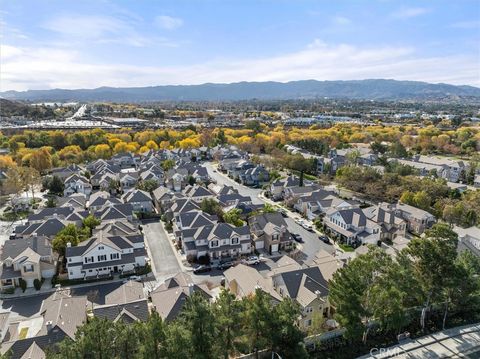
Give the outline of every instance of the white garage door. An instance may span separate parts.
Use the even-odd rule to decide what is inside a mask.
[[[262,241],[259,241],[255,242],[255,248],[258,249],[263,249],[264,247],[264,242]]]
[[[279,244],[272,244],[271,247],[271,252],[273,253],[278,252],[278,250]]]

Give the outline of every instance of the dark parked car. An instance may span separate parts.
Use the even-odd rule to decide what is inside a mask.
[[[209,265],[201,265],[196,267],[195,267],[193,271],[194,274],[197,274],[209,272],[211,271],[211,266]]]
[[[225,261],[227,262],[223,262],[218,265],[218,269],[225,270],[233,266],[235,264],[231,261]]]
[[[302,237],[298,234],[293,234],[292,232],[292,236],[295,241],[301,243],[303,243],[303,241]]]
[[[319,236],[319,239],[323,241],[323,242],[327,244],[331,244],[330,239],[326,236]]]

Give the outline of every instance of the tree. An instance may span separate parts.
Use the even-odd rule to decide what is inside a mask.
[[[204,198],[200,204],[200,207],[202,211],[207,213],[211,215],[217,215],[220,220],[223,220],[223,216],[224,216],[223,210],[219,202],[212,198]]]
[[[101,221],[101,220],[97,218],[92,214],[91,214],[85,218],[82,222],[83,222],[83,227],[87,229],[90,236],[92,235],[93,229],[99,225],[100,225]]]
[[[156,311],[153,311],[150,316],[148,320],[142,328],[141,338],[142,337],[140,352],[140,356],[144,358],[159,359],[168,357],[166,353],[165,343],[167,335],[166,330],[166,326],[162,319]]]
[[[223,218],[225,222],[233,225],[237,227],[240,227],[244,225],[244,221],[240,217],[242,212],[240,209],[234,208],[229,211],[225,213],[224,212]]]
[[[52,167],[52,157],[50,153],[46,147],[44,147],[32,153],[31,157],[30,158],[30,166],[37,170],[38,172],[42,173]]]
[[[10,168],[9,168],[6,174],[7,179],[5,184],[6,188],[9,192],[14,194],[12,197],[12,201],[16,199],[21,192],[23,192],[23,191],[25,187],[23,179],[21,174],[21,170],[17,167],[12,167]],[[15,205],[14,208],[16,208]]]
[[[432,302],[440,302],[445,299],[445,293],[448,292],[452,285],[452,273],[455,273],[455,263],[457,255],[457,249],[458,235],[445,223],[436,224],[426,232],[425,238],[415,238],[409,242],[408,246],[405,250],[411,260],[411,264],[415,279],[419,284],[424,304],[424,309],[421,320],[422,328],[425,324],[426,313],[430,310]]]
[[[154,179],[149,179],[140,182],[137,184],[137,188],[144,191],[151,193],[156,189],[159,187],[158,182]]]
[[[32,202],[34,199],[35,187],[40,186],[41,182],[41,176],[39,172],[34,168],[30,167],[21,167],[20,169],[20,173],[23,184],[25,189],[30,189],[32,194]]]
[[[236,352],[236,345],[235,341],[239,336],[241,328],[241,317],[243,309],[242,302],[236,300],[235,295],[226,289],[222,289],[218,298],[214,305],[213,310],[215,317],[215,323],[218,336],[218,342],[217,344],[225,359],[227,359],[234,356]]]
[[[301,314],[299,304],[287,297],[283,299],[280,303],[273,308],[273,313],[272,322],[273,326],[272,331],[273,336],[272,345],[272,350],[279,353],[282,357],[289,358],[308,358],[308,355],[302,342],[303,342],[304,335],[296,324],[297,319]]]
[[[74,223],[70,223],[57,233],[57,234],[52,242],[52,248],[58,253],[63,256],[68,243],[69,243],[73,246],[75,246],[82,241],[88,238],[88,230],[86,231],[83,229],[78,228]]]
[[[244,311],[244,320],[245,334],[249,339],[250,351],[255,353],[255,357],[259,359],[258,351],[264,348],[272,348],[273,344],[272,338],[271,325],[273,318],[270,300],[270,296],[258,287],[253,296],[244,299],[245,310]]]
[[[63,182],[58,176],[54,175],[48,185],[48,190],[49,188],[50,193],[55,194],[62,196],[63,196],[64,187],[64,183]]]
[[[392,261],[391,257],[378,247],[370,246],[367,253],[359,256],[350,262],[350,264],[334,273],[333,278],[330,284],[330,299],[336,309],[335,317],[338,321],[346,329],[345,338],[359,338],[363,333],[363,343],[367,341],[369,329],[372,321],[378,313],[379,305],[390,305],[390,298],[384,291],[382,285],[385,281],[389,269],[392,265]]]
[[[419,208],[424,210],[428,210],[430,208],[431,198],[425,191],[419,191],[414,194],[413,199],[414,205]]]
[[[162,162],[161,165],[164,171],[169,171],[167,170],[172,169],[175,165],[175,161],[171,159],[167,159]]]
[[[195,291],[187,300],[181,314],[181,319],[180,319],[189,333],[189,340],[191,343],[191,347],[192,355],[196,358],[204,358],[206,359],[216,357],[214,344],[216,336],[215,327],[215,319],[213,315],[212,310],[208,302],[199,291]]]
[[[188,181],[189,185],[193,186],[196,182],[196,180],[193,176],[189,175],[188,177]]]

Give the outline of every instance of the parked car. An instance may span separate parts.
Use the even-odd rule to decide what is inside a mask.
[[[292,232],[292,236],[295,241],[301,243],[303,243],[303,241],[302,237],[298,234],[293,234]]]
[[[139,276],[135,275],[131,276],[128,279],[128,280],[133,281],[141,282],[142,280],[143,279]]]
[[[295,221],[296,223],[302,226],[303,226],[304,220],[301,218],[296,218]]]
[[[323,242],[327,244],[331,244],[330,239],[326,236],[322,235],[318,237],[320,238],[319,239],[323,241]]]
[[[243,262],[247,264],[248,265],[255,265],[260,263],[260,261],[259,257],[255,256],[251,256],[249,257]]]
[[[288,217],[288,214],[286,210],[282,209],[281,208],[280,212],[283,217]]]
[[[222,262],[218,265],[218,269],[225,270],[233,266],[234,266],[234,262],[230,261],[224,261],[226,262]]]
[[[312,231],[313,229],[312,225],[309,223],[305,221],[303,221],[301,225],[307,230]]]
[[[212,269],[210,265],[200,265],[196,267],[195,267],[193,271],[194,274],[198,274],[203,273],[210,272]]]

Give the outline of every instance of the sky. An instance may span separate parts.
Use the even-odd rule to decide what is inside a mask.
[[[338,80],[355,80],[371,78],[384,78],[480,86],[480,0],[397,1],[391,0],[178,0],[171,1],[121,0],[79,0],[75,1],[37,0],[0,0],[0,91],[61,88],[71,89],[107,86],[123,87],[251,81]]]

